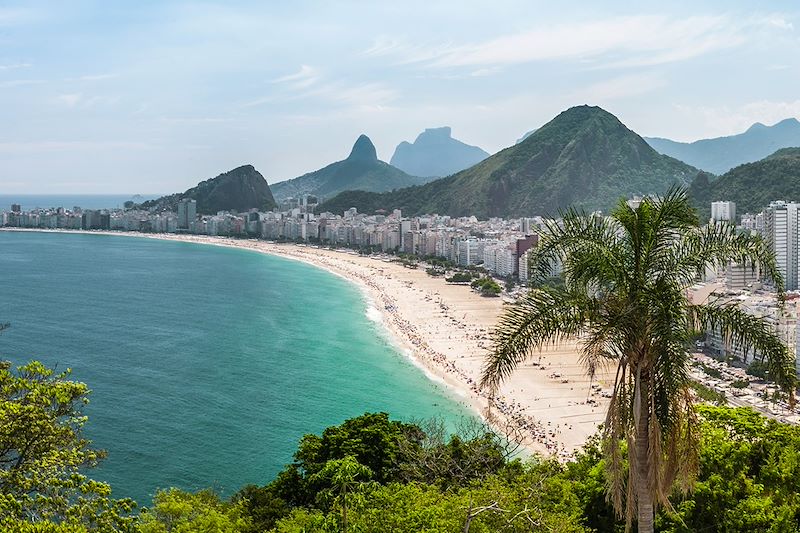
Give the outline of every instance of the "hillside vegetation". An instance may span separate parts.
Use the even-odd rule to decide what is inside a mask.
[[[367,213],[380,209],[402,209],[405,214],[439,213],[443,215],[489,217],[513,217],[554,214],[560,209],[571,206],[590,210],[608,210],[622,197],[638,194],[664,193],[673,184],[688,185],[699,171],[695,168],[656,152],[639,136],[627,128],[613,115],[598,107],[580,106],[566,110],[518,144],[508,148],[459,173],[421,186],[380,194],[366,194],[362,191],[345,192],[320,206],[320,211],[340,212],[352,207]]]
[[[214,214],[220,211],[232,211],[245,212],[253,207],[263,211],[271,210],[277,205],[273,197],[271,190],[264,177],[251,165],[244,165],[210,179],[201,182],[196,186],[182,193],[173,194],[145,202],[138,207],[145,209],[152,209],[177,211],[177,203],[184,198],[190,198],[197,201],[197,214]]]
[[[330,198],[343,191],[356,189],[377,192],[382,192],[424,183],[431,179],[410,175],[395,167],[379,160],[374,145],[366,135],[361,135],[355,143],[349,156],[344,160],[333,163],[323,168],[286,181],[274,183],[271,188],[279,202],[291,197],[300,197],[306,194],[324,198]]]
[[[689,192],[697,208],[705,215],[710,214],[710,203],[714,201],[735,201],[737,206],[737,213],[742,214],[748,212],[755,213],[760,211],[772,201],[779,200],[800,202],[800,148],[784,148],[757,162],[740,165],[716,179],[705,176],[699,177],[692,185]]]
[[[111,499],[111,486],[89,479],[85,474],[104,454],[92,449],[80,431],[86,421],[81,412],[88,392],[87,386],[68,380],[68,372],[57,375],[36,362],[18,369],[0,364],[0,530],[24,533],[163,533],[205,531],[222,533],[383,532],[477,533],[512,532],[625,532],[625,522],[616,517],[605,497],[606,481],[599,441],[592,439],[574,459],[565,464],[536,456],[524,461],[514,456],[510,443],[476,421],[465,421],[457,435],[448,435],[440,421],[407,423],[391,420],[386,413],[368,413],[302,438],[292,462],[263,486],[246,486],[228,500],[209,490],[192,493],[170,488],[157,493],[151,506],[136,514],[133,501]],[[656,531],[667,533],[707,532],[800,532],[800,427],[773,422],[748,409],[699,406],[701,440],[699,476],[691,493],[671,496],[672,509],[661,509],[656,516]],[[234,462],[238,451],[227,450]]]

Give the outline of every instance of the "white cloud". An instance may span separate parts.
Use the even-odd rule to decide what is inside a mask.
[[[82,93],[75,93],[73,94],[66,94],[58,95],[56,98],[57,101],[66,105],[66,106],[71,108],[76,107],[82,98]]]
[[[577,102],[599,103],[642,95],[664,86],[666,81],[659,75],[650,73],[620,76],[598,82],[579,89],[569,94],[566,99]]]
[[[269,94],[245,103],[242,107],[253,107],[276,102],[286,102],[302,100],[319,100],[327,103],[344,104],[354,106],[381,106],[396,98],[398,93],[383,83],[368,82],[360,83],[342,79],[326,80],[319,70],[308,65],[301,65],[300,69],[296,72],[271,80],[278,88]]]
[[[429,62],[440,58],[453,50],[453,44],[450,42],[435,44],[436,43],[416,43],[412,44],[398,39],[393,39],[385,36],[381,36],[376,39],[372,46],[361,52],[360,55],[369,58],[374,58],[395,57],[394,63],[400,65]]]
[[[766,22],[770,25],[780,29],[792,31],[794,29],[793,24],[785,19],[783,16],[774,15],[767,18]]]
[[[15,69],[23,68],[27,68],[33,66],[29,63],[18,63],[14,64],[0,64],[0,71]]]
[[[233,122],[234,118],[208,117],[161,117],[160,120],[166,123],[173,124],[217,124]]]
[[[271,83],[287,84],[291,87],[297,89],[307,88],[317,82],[320,76],[318,70],[308,65],[301,65],[300,69],[297,72],[274,79]]]
[[[714,51],[738,46],[747,40],[748,30],[768,25],[791,30],[791,24],[778,17],[739,19],[727,16],[692,16],[684,18],[673,18],[664,16],[640,15],[610,18],[594,21],[545,26],[480,42],[455,46],[449,43],[433,46],[410,45],[384,37],[379,38],[370,48],[361,53],[366,56],[398,56],[401,63],[418,63],[434,67],[486,67],[556,60],[572,60],[592,63],[602,67],[634,67],[660,64],[685,60]]]
[[[61,151],[84,150],[111,149],[127,149],[140,150],[153,148],[149,145],[141,142],[113,141],[32,141],[30,142],[0,142],[0,153],[31,153]]]
[[[675,112],[684,117],[702,131],[691,137],[675,139],[687,142],[702,138],[731,135],[741,133],[753,124],[759,122],[770,125],[787,118],[800,118],[800,99],[791,101],[760,100],[750,102],[737,106],[696,106],[674,105]]]
[[[68,78],[69,81],[97,81],[115,78],[119,76],[118,74],[108,73],[103,74],[99,74],[87,75],[80,76],[76,78]]]
[[[11,88],[21,86],[34,85],[44,83],[44,80],[28,79],[18,79],[15,80],[0,81],[0,88]]]

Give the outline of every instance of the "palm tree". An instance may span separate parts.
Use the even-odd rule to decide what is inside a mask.
[[[590,216],[572,209],[565,212],[561,223],[551,222],[531,258],[531,292],[507,308],[494,333],[494,348],[484,366],[481,386],[493,392],[533,351],[568,338],[580,338],[582,362],[592,377],[599,365],[616,365],[616,378],[601,436],[607,467],[607,497],[620,517],[624,515],[629,529],[636,514],[638,532],[653,532],[654,509],[659,505],[669,506],[668,497],[675,485],[687,491],[698,468],[696,416],[689,387],[690,345],[695,334],[712,328],[746,352],[752,348],[768,365],[770,374],[793,401],[796,379],[793,362],[787,349],[765,322],[731,304],[690,302],[687,290],[707,269],[725,266],[730,261],[749,265],[774,282],[782,299],[782,279],[768,245],[760,238],[736,232],[731,224],[710,224],[702,228],[683,188],[673,188],[662,198],[646,199],[635,209],[622,200],[609,217]],[[563,265],[564,287],[546,285],[557,263]],[[627,453],[627,476],[624,458]]]
[[[347,499],[348,492],[357,494],[359,490],[370,485],[369,481],[362,481],[372,478],[373,472],[370,468],[359,463],[355,457],[350,454],[341,459],[327,461],[322,469],[309,478],[313,481],[326,481],[331,484],[331,488],[326,496],[333,496],[335,503],[341,505],[342,529],[343,533],[347,533],[348,523],[347,513],[348,509]],[[338,491],[338,495],[333,491]]]

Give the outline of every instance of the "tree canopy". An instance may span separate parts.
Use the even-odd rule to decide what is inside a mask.
[[[551,221],[531,256],[532,290],[505,311],[495,332],[494,349],[486,361],[481,385],[493,391],[536,349],[569,337],[581,339],[583,363],[591,376],[599,366],[613,364],[617,370],[606,421],[602,428],[608,478],[608,496],[630,525],[635,516],[640,533],[653,531],[654,506],[669,505],[669,496],[676,483],[687,492],[697,471],[697,430],[689,377],[691,342],[698,331],[715,330],[744,350],[752,349],[766,360],[772,376],[793,402],[796,379],[793,356],[766,321],[731,304],[691,303],[686,291],[709,268],[723,268],[731,261],[753,265],[774,281],[781,292],[781,278],[771,251],[762,238],[736,232],[731,224],[711,224],[702,228],[683,188],[673,188],[660,198],[646,198],[635,208],[622,200],[608,218],[567,209],[561,221]],[[546,284],[557,264],[563,265],[564,287]]]
[[[0,362],[0,524],[5,530],[20,531],[35,522],[42,531],[78,531],[85,529],[96,531],[130,531],[134,518],[129,514],[135,505],[131,499],[115,500],[111,498],[111,488],[108,484],[90,479],[83,472],[94,466],[105,456],[104,452],[92,448],[81,432],[87,418],[81,413],[89,391],[85,384],[69,380],[70,370],[57,374],[37,361],[13,369],[9,362]]]

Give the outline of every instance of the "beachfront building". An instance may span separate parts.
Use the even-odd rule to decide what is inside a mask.
[[[455,259],[456,263],[463,266],[476,265],[483,261],[482,247],[477,238],[474,237],[458,238],[454,250]]]
[[[186,230],[190,230],[197,217],[197,205],[196,200],[188,198],[180,199],[177,206],[177,219],[178,229]]]

